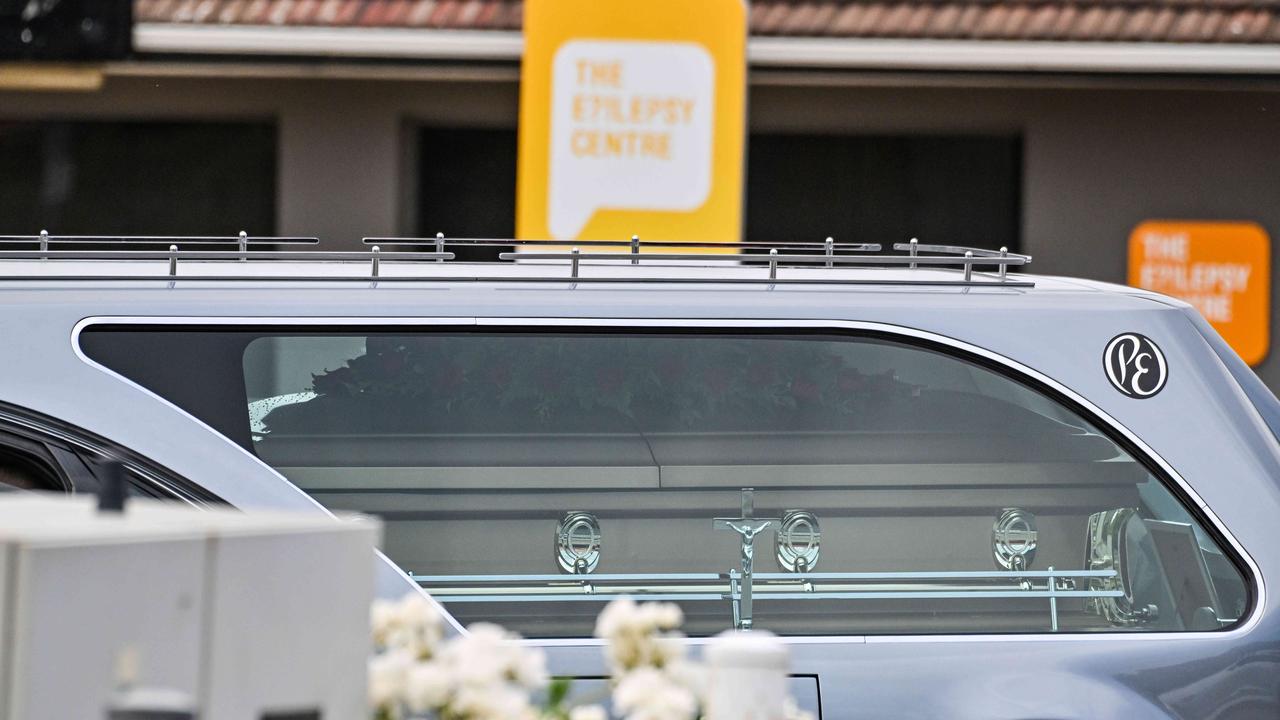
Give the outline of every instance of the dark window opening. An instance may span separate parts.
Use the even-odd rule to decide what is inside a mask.
[[[515,212],[517,137],[515,129],[423,127],[418,130],[418,187],[416,231],[419,236],[432,237],[439,231],[448,236],[474,238],[513,238],[515,234]],[[508,247],[453,248],[459,260],[497,260],[498,253],[512,249]]]
[[[924,243],[962,245],[994,249],[1004,246],[1015,252],[1020,248],[1021,186],[1021,138],[1014,136],[904,136],[785,134],[753,133],[749,139],[746,203],[746,240],[764,242],[820,240],[832,235],[839,242],[876,242],[886,246],[915,237]]]
[[[1019,136],[994,135],[894,136],[753,133],[749,139],[745,240],[764,242],[820,240],[833,235],[839,242],[878,242],[886,246],[915,237],[926,243],[1020,250],[1022,142]],[[422,127],[418,131],[418,188],[416,232],[425,238],[440,232],[456,237],[514,238],[517,133],[512,129]],[[496,260],[502,248],[462,249],[461,259]]]
[[[43,228],[54,234],[116,234],[233,235],[244,229],[251,234],[273,234],[276,223],[277,134],[275,124],[267,122],[0,122],[0,234],[36,234]]]
[[[44,457],[36,456],[9,446],[0,446],[0,492],[11,491],[42,491],[65,492],[67,488],[64,480],[51,464],[50,460]]]

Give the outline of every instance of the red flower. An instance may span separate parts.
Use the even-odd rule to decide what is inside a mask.
[[[613,366],[605,366],[597,369],[595,377],[597,389],[606,394],[615,394],[620,390],[626,378],[625,372],[621,367]]]
[[[705,385],[716,395],[721,396],[725,395],[730,385],[730,383],[725,370],[714,368],[706,368],[702,374],[702,378]]]
[[[865,380],[861,373],[856,370],[850,369],[846,369],[840,371],[837,375],[836,387],[843,392],[849,392],[861,389],[865,384]]]
[[[510,364],[506,363],[501,363],[490,368],[487,373],[487,379],[490,384],[500,387],[505,387],[510,383],[512,375],[512,368]]]
[[[798,378],[792,381],[791,388],[792,395],[798,400],[814,403],[818,401],[820,396],[820,390],[817,384],[804,378]]]
[[[348,384],[354,381],[355,377],[351,368],[344,366],[327,372],[321,375],[313,375],[313,387],[317,394],[328,395],[345,394],[348,390]]]
[[[533,372],[535,383],[540,391],[544,393],[551,393],[558,390],[564,381],[563,372],[558,368],[552,365],[544,365]]]
[[[389,374],[397,374],[402,370],[405,364],[405,356],[403,352],[397,352],[393,351],[383,354],[380,358],[380,368],[382,372]]]
[[[460,387],[466,381],[466,374],[464,369],[455,363],[451,363],[444,367],[440,377],[441,384],[445,387],[452,389]]]
[[[662,383],[669,386],[677,383],[684,375],[686,371],[686,367],[684,359],[674,354],[662,357],[657,364],[656,371]]]
[[[776,365],[772,363],[752,363],[747,370],[747,379],[750,384],[757,386],[770,384],[775,380],[778,371]]]

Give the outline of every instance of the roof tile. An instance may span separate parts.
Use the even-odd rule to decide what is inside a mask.
[[[316,24],[316,18],[319,8],[318,0],[297,0],[285,19],[283,24],[294,25],[305,25]]]
[[[887,14],[884,4],[877,2],[870,2],[865,7],[865,11],[860,18],[853,34],[857,36],[873,36],[882,34],[883,20]]]
[[[1160,8],[1155,13],[1147,37],[1152,40],[1161,41],[1169,39],[1174,24],[1178,19],[1178,13],[1171,8]]]
[[[453,28],[462,27],[454,20],[459,14],[460,4],[460,0],[439,0],[436,5],[428,20],[428,26],[436,28]]]
[[[813,35],[825,35],[830,34],[832,23],[838,12],[839,8],[836,2],[823,2],[818,8],[813,19]]]
[[[786,4],[780,3],[773,4],[761,4],[761,13],[758,26],[762,34],[775,34],[781,31],[783,24],[790,15],[790,9]],[[754,23],[752,27],[758,27]]]
[[[811,2],[800,2],[786,11],[779,25],[779,33],[784,34],[807,35],[812,34],[809,27],[816,10],[815,5]]]
[[[1009,8],[1003,5],[992,5],[983,12],[974,30],[974,37],[985,39],[1001,39]]]
[[[981,21],[984,13],[980,6],[971,4],[965,4],[957,21],[956,28],[956,37],[970,38],[975,36],[976,29]]]
[[[260,25],[267,24],[267,18],[272,6],[271,0],[251,0],[250,4],[236,20],[237,23],[256,25]]]
[[[851,36],[861,21],[861,16],[866,11],[862,4],[852,3],[845,6],[837,12],[831,24],[830,34],[841,36]],[[752,17],[757,13],[756,8],[762,7],[758,2],[753,6]],[[757,27],[754,22],[750,25],[753,29]]]
[[[1005,37],[1020,39],[1025,39],[1030,14],[1030,10],[1027,5],[1018,4],[1012,7],[1007,18],[1005,27],[1006,33]]]
[[[495,18],[499,18],[502,3],[495,0],[487,0],[479,5],[473,19],[473,26],[478,29],[493,27]]]
[[[752,0],[748,22],[754,35],[992,39],[1262,43],[1280,43],[1280,0]],[[522,26],[522,0],[134,0],[138,22],[159,23],[328,26],[404,27],[486,30],[517,30]]]
[[[1128,12],[1124,9],[1119,7],[1111,7],[1106,10],[1103,16],[1098,39],[1111,40],[1120,40],[1124,23],[1128,16]]]
[[[230,0],[230,2],[223,3],[217,12],[216,16],[212,21],[221,24],[228,24],[235,23],[238,18],[242,15],[248,4],[248,0]]]
[[[1047,5],[1040,5],[1032,10],[1025,27],[1025,38],[1035,40],[1049,39],[1054,33],[1055,22],[1061,15],[1057,8]]]
[[[907,29],[913,7],[904,3],[896,3],[891,6],[882,22],[881,34],[897,37],[907,36]]]
[[[960,14],[960,7],[954,3],[946,3],[935,8],[928,16],[928,22],[920,34],[925,37],[948,38],[954,36],[958,28],[958,21]]]

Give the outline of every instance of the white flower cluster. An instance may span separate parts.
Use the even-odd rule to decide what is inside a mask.
[[[677,630],[683,624],[683,613],[677,605],[670,603],[650,603],[638,604],[627,596],[611,602],[597,619],[595,635],[606,641],[606,658],[614,684],[614,708],[628,720],[692,720],[698,717],[705,675],[701,666],[687,659],[685,637]]]
[[[595,631],[596,636],[606,641],[606,658],[614,684],[613,707],[627,720],[695,720],[705,704],[707,674],[704,666],[687,658],[685,637],[679,631],[684,619],[679,606],[671,603],[637,603],[626,596],[611,602],[599,616]],[[813,720],[812,715],[797,708],[792,698],[787,698],[785,720]]]
[[[549,680],[542,652],[519,645],[519,637],[491,624],[473,624],[468,633],[443,643],[443,620],[437,608],[419,594],[410,594],[399,602],[377,601],[372,609],[372,632],[378,652],[369,663],[369,700],[379,720],[395,720],[408,714],[449,720],[536,720],[541,714],[530,702],[530,692],[546,686]]]
[[[369,698],[376,720],[399,720],[405,716],[441,720],[609,720],[604,708],[595,705],[539,710],[530,701],[531,692],[548,686],[549,679],[542,651],[520,645],[518,636],[485,622],[471,626],[466,634],[444,641],[444,620],[435,604],[414,592],[398,602],[376,601],[370,617],[376,653],[369,663]],[[625,596],[610,603],[597,619],[596,635],[606,641],[606,657],[613,683],[613,707],[626,720],[696,720],[705,704],[705,668],[686,657],[686,639],[679,631],[684,617],[678,605],[667,603],[637,603]],[[814,720],[788,701],[785,720]]]

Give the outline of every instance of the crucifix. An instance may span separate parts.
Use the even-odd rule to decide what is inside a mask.
[[[754,547],[754,540],[757,535],[780,522],[778,518],[754,518],[754,488],[743,488],[741,496],[741,518],[714,518],[714,529],[730,529],[741,535],[741,560],[742,586],[740,608],[737,619],[738,629],[749,631],[752,627],[752,586]]]

